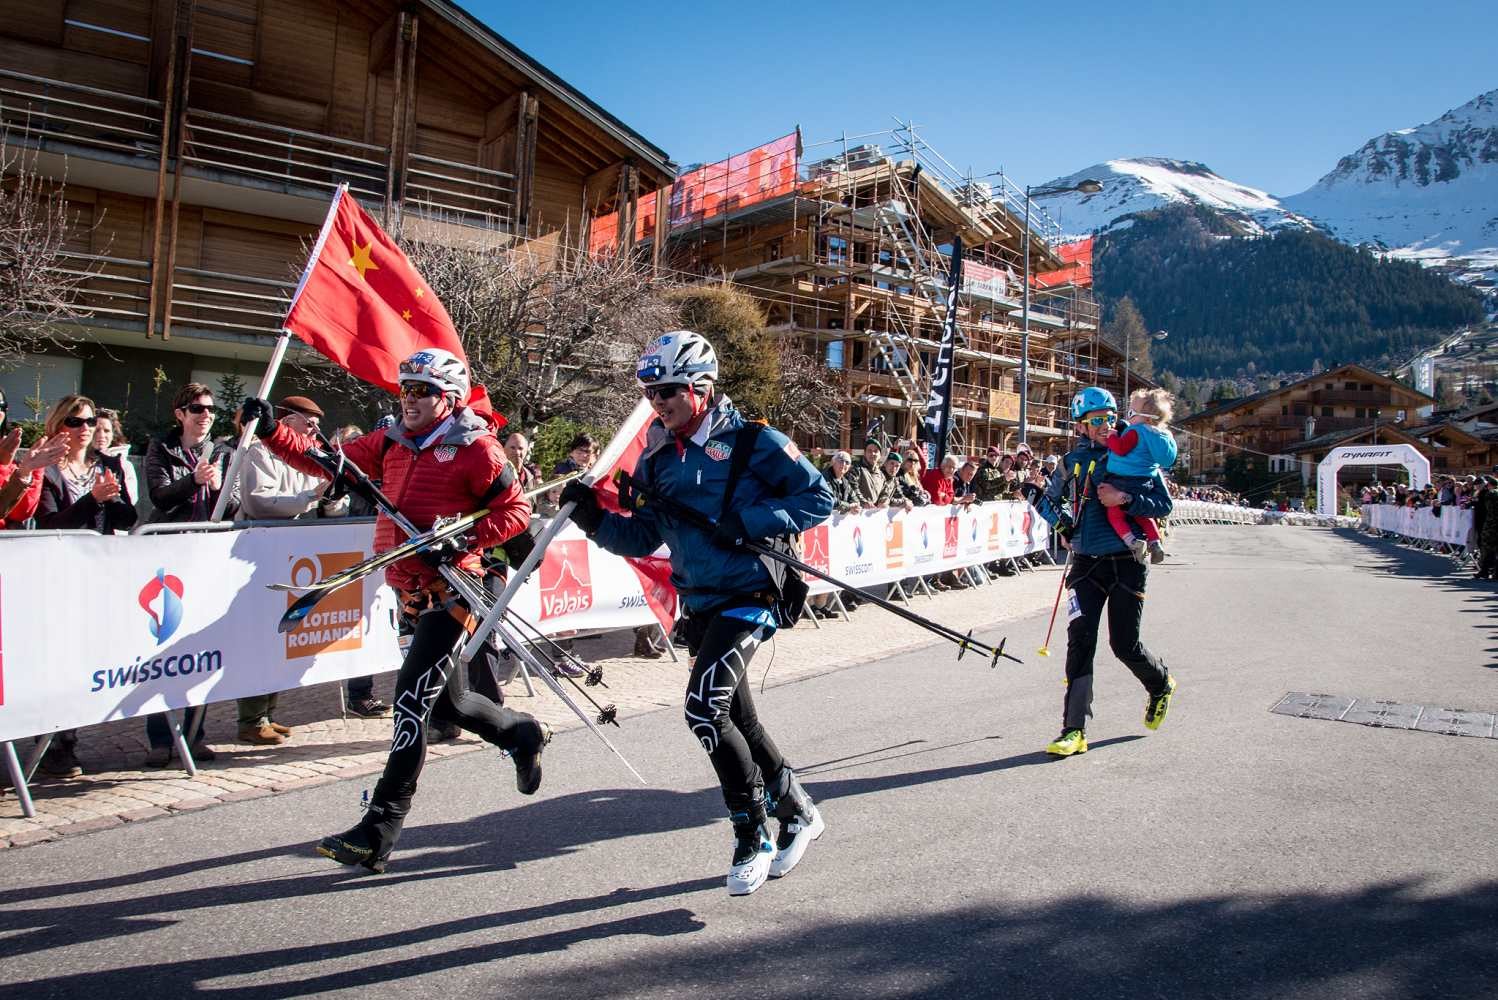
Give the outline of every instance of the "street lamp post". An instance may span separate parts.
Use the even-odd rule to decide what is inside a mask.
[[[1102,183],[1092,179],[1085,179],[1072,186],[1045,187],[1034,191],[1028,184],[1025,190],[1025,214],[1022,241],[1023,271],[1022,344],[1019,383],[1019,444],[1027,444],[1028,412],[1028,378],[1030,331],[1031,271],[1030,245],[1031,233],[1030,225],[1032,196],[1046,196],[1056,194],[1074,192],[1093,194],[1102,190]]]
[[[1127,405],[1127,401],[1130,396],[1129,381],[1130,372],[1129,365],[1132,359],[1132,350],[1131,346],[1132,330],[1126,329],[1126,342],[1123,363],[1123,387],[1124,405]],[[1152,334],[1150,339],[1156,341],[1162,341],[1168,338],[1168,331],[1160,330]]]

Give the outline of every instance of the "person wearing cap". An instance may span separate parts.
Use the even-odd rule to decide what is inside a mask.
[[[978,467],[974,478],[975,486],[975,494],[979,502],[986,502],[998,500],[1003,496],[1004,480],[1000,466],[1002,455],[1001,449],[996,445],[991,445],[987,449],[985,458]]]
[[[326,481],[297,470],[272,454],[263,441],[256,441],[246,449],[240,475],[241,504],[235,520],[282,520],[297,519],[314,512],[323,498],[328,485]],[[238,738],[240,742],[255,745],[279,745],[290,736],[292,729],[273,720],[278,694],[267,694],[238,699]],[[276,416],[299,433],[313,436],[325,414],[316,403],[304,396],[290,395],[275,403]]]

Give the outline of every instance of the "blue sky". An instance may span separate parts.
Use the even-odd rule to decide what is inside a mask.
[[[825,0],[814,4],[666,2],[547,4],[457,0],[464,7],[665,150],[680,164],[718,159],[800,126],[807,142],[891,128],[893,115],[915,120],[923,136],[957,166],[981,174],[1001,168],[1019,184],[1042,182],[1113,157],[1155,155],[1198,160],[1230,179],[1282,195],[1300,192],[1369,138],[1392,129],[1417,125],[1498,86],[1497,23],[1490,2],[1394,3],[1383,0],[1237,3],[1078,2],[1039,4],[971,4]]]

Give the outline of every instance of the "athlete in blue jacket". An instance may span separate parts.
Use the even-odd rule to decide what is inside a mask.
[[[1147,484],[1131,495],[1105,482],[1110,454],[1106,442],[1118,417],[1113,394],[1096,386],[1078,392],[1071,405],[1071,415],[1077,426],[1081,443],[1063,459],[1039,505],[1041,515],[1054,525],[1071,554],[1067,584],[1070,590],[1066,676],[1067,682],[1061,735],[1046,747],[1048,753],[1063,756],[1086,752],[1085,723],[1091,713],[1094,656],[1102,613],[1107,607],[1111,648],[1149,692],[1144,719],[1147,729],[1156,730],[1165,718],[1176,683],[1162,663],[1142,643],[1139,638],[1147,571],[1109,523],[1106,508],[1120,507],[1132,517],[1160,518],[1168,515],[1174,505],[1159,475],[1143,481]]]
[[[628,516],[601,511],[592,490],[574,482],[564,489],[563,500],[576,503],[573,519],[602,547],[621,556],[649,556],[664,542],[669,546],[673,580],[686,608],[685,630],[694,659],[685,697],[685,721],[713,762],[734,825],[736,844],[727,884],[731,895],[750,894],[768,878],[787,874],[824,829],[824,821],[757,717],[746,670],[754,651],[777,627],[772,607],[779,595],[782,568],[744,549],[741,543],[798,533],[829,518],[834,499],[821,474],[785,435],[771,428],[750,426],[727,398],[714,393],[718,363],[712,346],[696,332],[674,331],[652,341],[637,365],[637,376],[659,419],[649,427],[647,444],[632,475],[646,501]],[[716,531],[706,531],[650,504],[651,492],[666,496],[717,522]],[[753,450],[725,505],[735,449]],[[770,811],[780,820],[780,832],[772,843],[765,826]]]

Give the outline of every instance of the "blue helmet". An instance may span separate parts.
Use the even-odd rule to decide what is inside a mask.
[[[1091,386],[1083,389],[1075,395],[1071,403],[1071,416],[1073,420],[1080,420],[1086,413],[1098,410],[1109,410],[1116,413],[1118,409],[1115,397],[1108,390],[1095,386]]]

